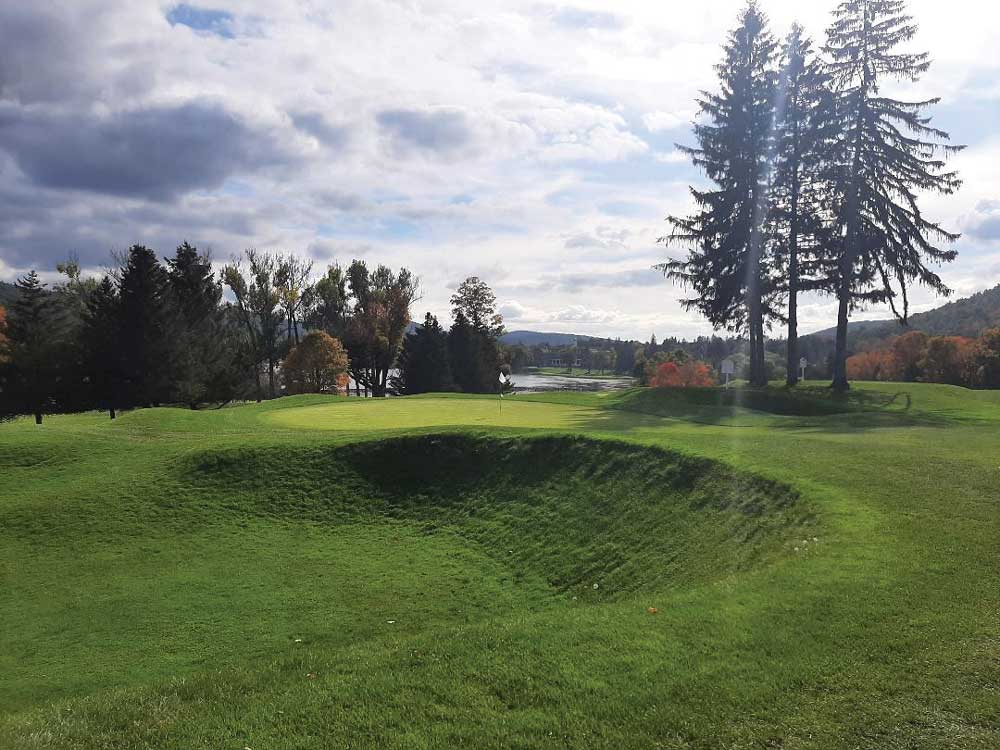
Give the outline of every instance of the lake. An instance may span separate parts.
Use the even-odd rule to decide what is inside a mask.
[[[575,377],[552,375],[526,374],[513,374],[514,392],[533,392],[566,390],[571,391],[600,391],[627,388],[633,386],[633,379],[629,377]]]

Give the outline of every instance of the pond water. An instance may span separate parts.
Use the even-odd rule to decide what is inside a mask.
[[[574,377],[554,375],[526,374],[513,374],[514,392],[579,391],[601,391],[627,388],[633,386],[634,378],[617,376],[585,377]],[[350,380],[348,396],[354,396],[355,381]]]
[[[628,388],[632,386],[633,378],[612,376],[602,377],[573,377],[553,375],[525,374],[513,374],[514,392],[533,392],[566,390],[571,391],[599,391]]]

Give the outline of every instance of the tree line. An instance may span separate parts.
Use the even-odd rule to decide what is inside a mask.
[[[986,330],[977,338],[958,336],[930,336],[920,331],[911,331],[873,346],[850,357],[847,362],[848,373],[853,378],[867,380],[940,383],[968,387],[1000,388],[1000,328]]]
[[[787,325],[786,378],[789,385],[797,383],[799,359],[797,309],[799,295],[810,291],[830,294],[839,302],[831,386],[848,389],[848,324],[851,312],[874,303],[888,303],[895,317],[905,324],[909,314],[908,291],[915,282],[947,295],[950,290],[928,265],[954,260],[956,251],[943,247],[959,237],[923,215],[918,203],[919,192],[953,193],[961,184],[956,173],[945,168],[945,158],[962,147],[949,145],[947,133],[931,126],[925,110],[939,100],[904,101],[885,94],[887,81],[915,82],[930,67],[929,55],[898,49],[913,38],[917,28],[901,0],[846,0],[838,5],[819,51],[797,24],[779,46],[759,5],[751,0],[727,40],[722,61],[716,67],[719,89],[702,93],[694,134],[696,146],[678,146],[708,178],[709,187],[690,189],[696,208],[690,215],[667,217],[673,230],[660,241],[685,245],[687,256],[655,267],[696,292],[682,304],[701,313],[717,328],[742,333],[750,340],[750,384],[767,385],[765,332],[775,324]]]
[[[372,268],[359,259],[344,267],[334,262],[318,280],[313,278],[311,262],[298,257],[249,249],[215,274],[210,255],[185,242],[162,261],[151,248],[136,244],[114,257],[114,268],[99,278],[85,276],[74,258],[58,266],[63,279],[49,290],[34,271],[19,279],[8,310],[0,306],[0,417],[31,413],[40,424],[45,413],[104,409],[114,418],[119,409],[180,403],[191,408],[240,400],[265,400],[287,393],[344,392],[351,382],[357,395],[385,396],[388,392],[413,393],[429,390],[495,392],[502,359],[498,340],[504,329],[490,288],[476,277],[465,280],[452,298],[454,323],[445,333],[431,316],[408,337],[411,307],[418,295],[418,280],[408,269]]]

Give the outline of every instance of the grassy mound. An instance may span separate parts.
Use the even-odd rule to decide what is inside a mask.
[[[393,439],[331,448],[244,450],[203,455],[178,467],[204,495],[231,508],[277,516],[340,523],[381,519],[418,524],[425,534],[450,533],[468,541],[512,569],[516,581],[539,581],[555,590],[611,596],[721,577],[747,568],[774,555],[779,543],[800,535],[812,520],[794,490],[779,484],[729,470],[716,463],[634,445],[577,438],[491,439],[443,435]]]

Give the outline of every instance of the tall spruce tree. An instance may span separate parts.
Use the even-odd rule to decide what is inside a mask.
[[[155,406],[169,398],[172,369],[174,365],[170,291],[167,273],[152,250],[142,245],[134,245],[128,250],[118,274],[121,319],[119,331],[121,335],[125,389],[130,405]]]
[[[176,249],[174,257],[166,259],[174,320],[175,356],[172,391],[176,398],[194,408],[210,396],[213,383],[218,382],[220,369],[229,366],[225,360],[231,353],[222,343],[224,323],[220,303],[222,296],[222,284],[215,279],[209,255],[199,253],[196,248],[185,242]]]
[[[436,317],[427,312],[423,324],[405,337],[398,361],[398,374],[393,377],[393,391],[403,395],[410,395],[422,393],[443,392],[454,390],[448,351],[448,335],[440,325]]]
[[[54,299],[34,270],[27,275],[16,281],[17,296],[10,308],[6,331],[9,360],[5,364],[3,388],[4,411],[9,414],[33,414],[36,424],[42,424],[44,414],[54,405],[59,385],[59,360],[60,320]]]
[[[84,315],[81,337],[86,357],[86,370],[90,384],[91,396],[95,404],[107,410],[112,421],[116,418],[118,406],[122,404],[123,363],[120,336],[122,315],[118,290],[110,276],[104,276],[88,297],[86,311]]]
[[[897,318],[905,323],[908,316],[908,286],[916,281],[944,295],[950,292],[939,276],[927,267],[926,262],[946,262],[955,259],[957,252],[940,248],[934,243],[955,241],[959,236],[924,217],[918,204],[917,192],[953,193],[961,185],[957,173],[945,170],[944,157],[962,148],[945,144],[948,134],[931,126],[924,111],[940,99],[906,102],[883,95],[880,88],[885,80],[916,81],[930,67],[928,54],[898,52],[896,47],[912,39],[918,29],[906,13],[904,0],[844,0],[835,11],[825,48],[837,92],[841,137],[839,152],[839,216],[842,238],[833,285],[839,304],[832,388],[843,390],[849,387],[846,369],[848,320],[852,310],[867,303],[888,302]]]
[[[767,378],[764,362],[765,318],[776,315],[769,259],[764,257],[763,225],[765,220],[776,73],[774,67],[777,45],[767,27],[767,17],[752,0],[741,13],[738,27],[730,33],[722,62],[715,67],[720,84],[718,93],[704,92],[698,102],[702,121],[694,125],[697,147],[679,146],[715,185],[705,190],[690,188],[698,210],[693,215],[667,217],[674,230],[660,241],[667,243],[683,242],[690,249],[686,258],[661,264],[655,268],[693,290],[696,296],[681,301],[685,308],[699,310],[716,328],[747,332],[751,348],[751,385],[766,386]]]
[[[798,297],[800,292],[821,288],[829,275],[828,263],[832,253],[833,224],[831,220],[830,201],[834,180],[831,157],[838,131],[830,80],[801,26],[795,24],[783,45],[775,108],[774,151],[768,236],[779,273],[779,288],[787,297],[786,383],[793,387],[799,380]]]

